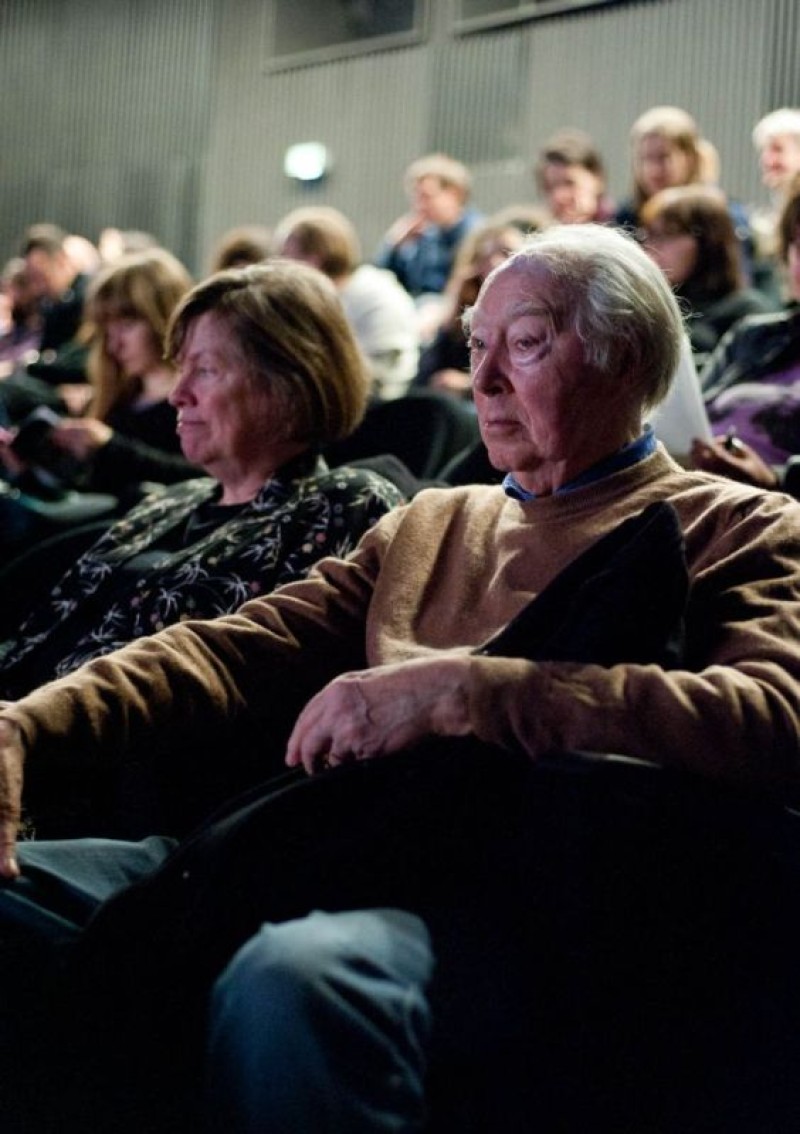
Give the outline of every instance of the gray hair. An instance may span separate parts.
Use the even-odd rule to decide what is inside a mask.
[[[789,135],[800,137],[800,110],[784,107],[773,111],[761,118],[754,128],[752,134],[753,143],[756,149],[760,151],[773,137],[784,135]]]
[[[582,343],[586,361],[602,373],[626,382],[645,410],[652,408],[665,398],[679,361],[684,331],[681,309],[662,271],[632,237],[621,231],[595,224],[554,225],[528,239],[523,247],[491,273],[481,290],[485,290],[498,273],[528,267],[543,270],[556,285],[552,316],[557,327],[572,326]],[[470,312],[465,315],[465,328],[469,328]]]

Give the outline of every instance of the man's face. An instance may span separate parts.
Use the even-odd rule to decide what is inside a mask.
[[[479,296],[471,317],[470,348],[473,391],[482,436],[494,467],[513,473],[522,487],[541,495],[551,492],[637,435],[636,414],[620,406],[620,390],[585,360],[584,349],[549,275],[540,267],[518,260],[492,274]]]
[[[783,134],[770,137],[760,151],[760,165],[763,184],[770,190],[782,190],[800,170],[800,137],[788,134]]]
[[[463,210],[463,198],[461,192],[454,187],[443,184],[438,177],[428,176],[420,178],[414,185],[412,192],[412,204],[415,213],[429,223],[449,227],[457,221]]]
[[[37,296],[58,299],[70,284],[75,274],[66,254],[62,253],[51,256],[48,252],[40,248],[34,248],[28,252],[25,258],[26,264],[26,273],[32,288]]]

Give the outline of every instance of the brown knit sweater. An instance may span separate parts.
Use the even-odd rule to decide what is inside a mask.
[[[633,467],[573,492],[519,504],[494,486],[427,490],[377,523],[348,560],[325,559],[307,579],[245,604],[237,614],[207,622],[187,622],[127,647],[31,694],[7,711],[19,722],[38,766],[76,750],[98,762],[158,741],[161,749],[219,735],[221,746],[242,719],[267,731],[290,704],[293,710],[338,672],[449,650],[466,651],[493,635],[591,542],[655,500],[669,499],[677,510],[685,535],[692,587],[687,622],[689,667],[674,672],[641,665],[596,666],[474,656],[470,663],[468,702],[473,731],[481,739],[537,755],[570,749],[626,754],[727,779],[797,786],[800,741],[800,505],[777,493],[766,493],[704,474],[684,472],[661,450]]]

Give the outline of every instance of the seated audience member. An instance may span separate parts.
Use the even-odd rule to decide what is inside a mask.
[[[650,197],[641,210],[642,232],[647,250],[662,269],[676,293],[689,307],[687,326],[693,352],[699,363],[712,351],[723,334],[737,321],[747,315],[774,310],[775,304],[762,292],[745,286],[737,238],[724,196],[715,188],[693,185],[662,190]]]
[[[680,310],[662,272],[634,241],[607,227],[570,224],[537,235],[489,275],[467,317],[476,408],[493,464],[510,471],[504,485],[426,491],[379,521],[347,559],[326,558],[307,577],[218,620],[173,626],[33,693],[0,713],[2,793],[1,917],[31,938],[80,936],[80,924],[109,896],[156,869],[169,842],[16,844],[24,765],[40,777],[72,754],[98,766],[155,741],[188,746],[212,736],[226,753],[236,752],[237,730],[249,716],[267,736],[291,706],[298,713],[286,746],[288,766],[331,775],[299,782],[280,796],[291,849],[274,859],[268,813],[261,824],[266,850],[230,860],[249,931],[230,941],[227,918],[197,914],[191,862],[178,857],[167,906],[180,901],[186,936],[166,999],[185,981],[204,937],[224,937],[196,1025],[207,1034],[205,1115],[214,1130],[373,1131],[422,1129],[426,1065],[445,1035],[492,1038],[507,1001],[521,991],[493,947],[488,966],[485,931],[460,931],[462,911],[413,896],[434,886],[448,839],[465,848],[488,823],[500,843],[516,809],[518,776],[543,757],[572,749],[637,757],[717,782],[784,789],[798,784],[800,569],[797,554],[798,506],[780,496],[678,467],[642,426],[643,414],[664,396],[679,359],[683,330]],[[656,583],[648,563],[646,594],[656,584],[656,616],[687,569],[691,598],[683,610],[685,648],[672,656],[655,647],[602,657],[585,641],[580,659],[562,652],[562,638],[493,650],[486,646],[556,579],[565,586],[582,551],[594,555],[652,504],[685,540],[685,567],[672,558]],[[401,783],[413,767],[420,775],[413,797],[428,819],[398,828],[384,817],[392,791],[356,815],[340,811],[355,783]],[[497,879],[478,888],[506,950],[521,916],[534,918],[539,936],[553,926],[529,907],[534,880],[501,850],[502,873],[519,881],[512,907],[491,901]],[[134,887],[127,931],[104,939],[102,962],[108,978],[116,972],[115,948],[158,966],[163,956],[153,941],[160,914],[144,918],[142,883]],[[431,807],[426,796],[448,738],[459,738],[496,770],[486,784],[507,785],[499,815],[481,797],[467,808],[469,757],[460,746]],[[419,842],[430,852],[406,880],[402,909],[394,908],[381,882],[389,861],[398,871]],[[557,957],[546,952],[527,968],[539,992],[523,1001],[535,1034]],[[612,642],[643,629],[625,582],[610,612]],[[473,884],[445,853],[441,891],[475,899]],[[685,1108],[683,1130],[695,1116],[685,1083],[671,1078],[671,1105]],[[258,908],[238,879],[255,858],[249,877],[263,880]],[[451,983],[470,950],[480,982]],[[559,858],[542,847],[534,874],[556,870]],[[161,1038],[150,999],[143,1012],[153,1045]],[[283,910],[270,925],[270,888],[281,889]],[[608,1105],[624,1108],[628,1094],[611,1080]],[[543,1110],[551,1080],[537,1081],[533,1105]],[[454,918],[458,945],[448,954],[447,918]],[[632,933],[625,923],[616,927],[620,947]],[[70,1044],[80,1024],[78,1010],[69,1019]],[[42,980],[42,953],[35,954],[35,984]],[[559,826],[541,816],[552,841]],[[636,1033],[640,1056],[651,1040]],[[563,1010],[575,986],[565,980]],[[18,965],[34,965],[23,947]],[[373,838],[387,851],[373,858]]]
[[[41,318],[36,297],[27,275],[25,261],[19,257],[14,257],[6,263],[0,275],[0,377],[6,377],[17,365],[23,364],[37,355],[41,332]]]
[[[363,367],[334,297],[318,273],[282,261],[268,266],[218,274],[198,286],[180,301],[166,333],[166,354],[171,361],[169,402],[177,413],[177,430],[186,459],[196,471],[194,479],[148,498],[115,523],[81,558],[23,623],[14,639],[6,643],[0,663],[0,687],[4,696],[16,696],[124,644],[184,618],[209,618],[232,610],[246,600],[299,577],[323,554],[345,555],[366,528],[400,499],[399,493],[373,473],[343,468],[330,473],[317,451],[321,444],[351,431],[362,415],[367,391]]]
[[[680,107],[656,106],[641,114],[631,127],[630,139],[633,185],[630,197],[619,204],[614,219],[617,225],[633,231],[642,227],[642,208],[652,196],[665,189],[693,185],[708,185],[708,177],[717,175],[718,170],[709,164],[710,148],[704,141],[694,118]],[[753,272],[753,243],[748,214],[741,204],[728,199],[727,205],[737,237],[746,279],[750,282]]]
[[[376,259],[376,266],[392,270],[404,288],[419,301],[444,291],[459,243],[481,219],[480,214],[468,204],[471,190],[471,178],[468,170],[462,163],[444,154],[433,154],[417,159],[407,168],[404,179],[406,192],[411,202],[411,211],[396,220],[387,232]]]
[[[605,169],[602,157],[588,134],[578,129],[568,128],[559,131],[546,141],[539,152],[534,171],[536,184],[553,220],[559,223],[607,222],[614,217],[614,207],[607,194]]]
[[[123,505],[136,497],[141,481],[169,483],[199,474],[181,454],[175,427],[176,413],[168,398],[175,379],[174,365],[164,359],[164,339],[170,314],[193,282],[183,265],[166,250],[156,249],[142,254],[124,257],[103,269],[91,283],[86,299],[87,339],[91,344],[87,364],[89,401],[80,415],[56,417],[43,439],[29,448],[25,460],[17,455],[19,430],[5,431],[0,438],[0,458],[25,491],[35,495],[42,469],[48,492],[53,484],[118,495]],[[56,403],[58,409],[66,410],[63,400]]]
[[[474,303],[483,282],[493,269],[521,247],[525,238],[520,230],[512,224],[490,220],[472,230],[464,239],[458,250],[446,292],[448,304],[444,319],[433,340],[421,356],[415,384],[449,392],[461,397],[469,397],[471,393],[471,380],[469,370],[469,350],[462,323],[463,311]]]
[[[220,271],[260,263],[271,257],[275,252],[273,235],[270,229],[261,225],[243,225],[231,229],[224,233],[213,249],[209,270],[210,275]]]
[[[38,356],[16,371],[0,387],[0,403],[9,418],[18,419],[36,405],[38,400],[51,396],[51,387],[63,382],[85,382],[86,347],[78,333],[82,323],[85,293],[90,277],[77,271],[66,247],[67,233],[56,225],[44,223],[32,226],[27,230],[21,243],[19,254],[24,260],[28,284],[39,305],[41,321],[39,339],[37,346]]]
[[[357,234],[350,221],[336,209],[321,206],[300,208],[285,216],[276,228],[276,242],[281,255],[313,265],[326,274],[337,288],[347,317],[370,367],[373,379],[372,396],[379,400],[388,400],[404,395],[416,372],[419,355],[419,335],[416,310],[413,301],[391,272],[361,262],[361,249]]]
[[[800,453],[800,235],[800,177],[796,178],[778,224],[780,259],[787,271],[791,301],[781,313],[749,317],[736,324],[720,343],[700,376],[708,415],[716,435],[710,442],[697,440],[693,447],[693,461],[697,467],[769,488],[782,487],[797,495],[798,469],[795,459]]]
[[[773,111],[761,118],[753,129],[752,140],[758,155],[762,181],[771,198],[769,211],[757,211],[754,218],[756,236],[764,253],[769,256],[775,256],[778,252],[778,229],[780,215],[790,193],[795,176],[800,172],[800,109],[783,108]]]

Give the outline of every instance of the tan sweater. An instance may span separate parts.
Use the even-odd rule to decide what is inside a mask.
[[[669,499],[677,510],[685,535],[692,588],[688,618],[689,669],[667,672],[655,666],[621,665],[612,668],[476,656],[470,663],[468,699],[473,732],[483,740],[537,755],[570,749],[626,754],[733,780],[797,785],[800,747],[800,505],[777,493],[765,493],[704,474],[684,472],[661,450],[635,466],[583,489],[522,504],[506,497],[501,488],[482,486],[422,492],[411,504],[387,515],[365,536],[349,560],[325,559],[308,578],[245,605],[237,614],[207,622],[187,622],[129,646],[31,694],[8,710],[21,726],[37,762],[63,757],[71,748],[99,761],[155,741],[163,748],[231,731],[243,717],[265,729],[293,696],[301,700],[342,670],[422,656],[433,650],[467,651],[494,634],[591,542],[655,500]]]

